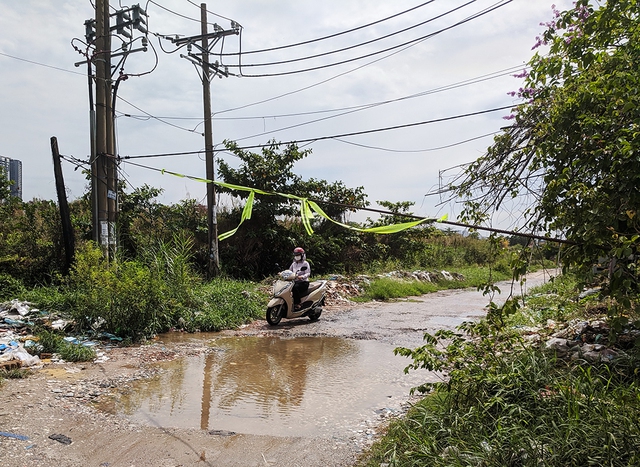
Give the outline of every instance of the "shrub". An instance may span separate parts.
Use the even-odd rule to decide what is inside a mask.
[[[25,289],[21,281],[9,275],[4,273],[0,273],[0,300],[10,300],[15,299],[21,296],[25,291]]]
[[[225,279],[215,279],[202,288],[199,294],[200,308],[198,312],[194,313],[191,327],[203,331],[217,331],[227,328],[232,328],[251,321],[263,315],[266,309],[266,297],[261,293],[246,291],[249,287],[247,283],[239,281],[232,281]]]

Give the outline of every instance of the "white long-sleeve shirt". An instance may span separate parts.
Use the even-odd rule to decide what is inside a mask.
[[[296,274],[296,280],[308,281],[311,273],[310,264],[305,260],[300,261],[294,261],[289,269]],[[301,271],[301,269],[306,266],[307,269],[305,271]]]

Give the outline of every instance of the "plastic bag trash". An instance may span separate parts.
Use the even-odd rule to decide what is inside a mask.
[[[24,324],[24,322],[19,320],[15,320],[10,318],[5,318],[4,321],[5,323],[10,325],[11,326],[23,326]]]
[[[19,346],[18,342],[14,341],[11,341],[7,343],[6,342],[0,343],[0,353],[9,352],[18,348]]]
[[[113,341],[122,341],[123,339],[110,333],[104,332],[103,333],[99,335],[102,337],[106,337]]]
[[[70,322],[66,320],[60,319],[56,320],[51,323],[51,328],[55,330],[63,330]]]
[[[10,311],[15,311],[21,316],[25,316],[31,312],[29,311],[31,311],[29,307],[26,303],[22,303],[17,299],[13,299],[11,303]]]
[[[13,350],[9,353],[12,357],[12,359],[16,359],[21,361],[23,366],[28,367],[37,365],[40,363],[40,359],[38,356],[29,354],[24,348],[20,348]]]
[[[79,340],[76,338],[72,336],[66,336],[68,337],[64,337],[64,340],[72,344],[79,344]]]

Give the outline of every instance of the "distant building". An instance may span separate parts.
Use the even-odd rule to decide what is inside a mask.
[[[8,180],[13,182],[10,188],[10,192],[11,196],[17,197],[22,200],[22,161],[11,159],[0,155],[0,166],[4,169],[3,171]]]

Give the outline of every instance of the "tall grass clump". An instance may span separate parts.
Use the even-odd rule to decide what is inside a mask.
[[[5,273],[0,273],[0,301],[9,300],[15,299],[21,296],[25,292],[25,288],[20,280],[9,275]]]
[[[138,260],[119,258],[115,261],[108,262],[94,243],[86,243],[77,251],[74,264],[67,280],[60,287],[45,287],[31,290],[28,295],[31,301],[43,309],[60,312],[73,320],[77,332],[108,332],[131,341],[137,341],[171,329],[212,331],[238,326],[262,314],[266,298],[259,294],[250,283],[220,278],[206,283],[191,269],[190,256],[191,243],[178,237],[171,242],[160,242],[142,252]]]
[[[99,248],[88,242],[77,252],[75,262],[70,275],[66,290],[66,302],[72,317],[80,329],[103,329],[114,334],[135,339],[151,335],[169,328],[171,323],[171,314],[167,307],[172,298],[162,274],[139,261],[123,260],[108,262],[103,256]]]
[[[559,321],[566,321],[578,316],[584,304],[579,302],[576,278],[570,274],[563,274],[542,285],[536,287],[530,290],[528,295],[524,299],[524,306],[509,318],[508,323],[512,326],[529,326],[544,325],[548,320]]]
[[[579,362],[568,364],[537,349],[487,363],[484,368],[477,365],[436,388],[434,392],[415,406],[406,419],[391,426],[384,441],[374,448],[369,459],[362,465],[417,466],[543,466],[555,467],[595,465],[602,466],[627,466],[640,464],[640,404],[638,400],[638,378],[629,362],[619,365],[603,364],[592,367]]]
[[[255,286],[243,281],[235,281],[222,278],[218,278],[200,287],[197,300],[199,310],[193,314],[187,329],[196,329],[202,331],[217,331],[236,327],[263,316],[266,309],[266,297],[255,290]]]

